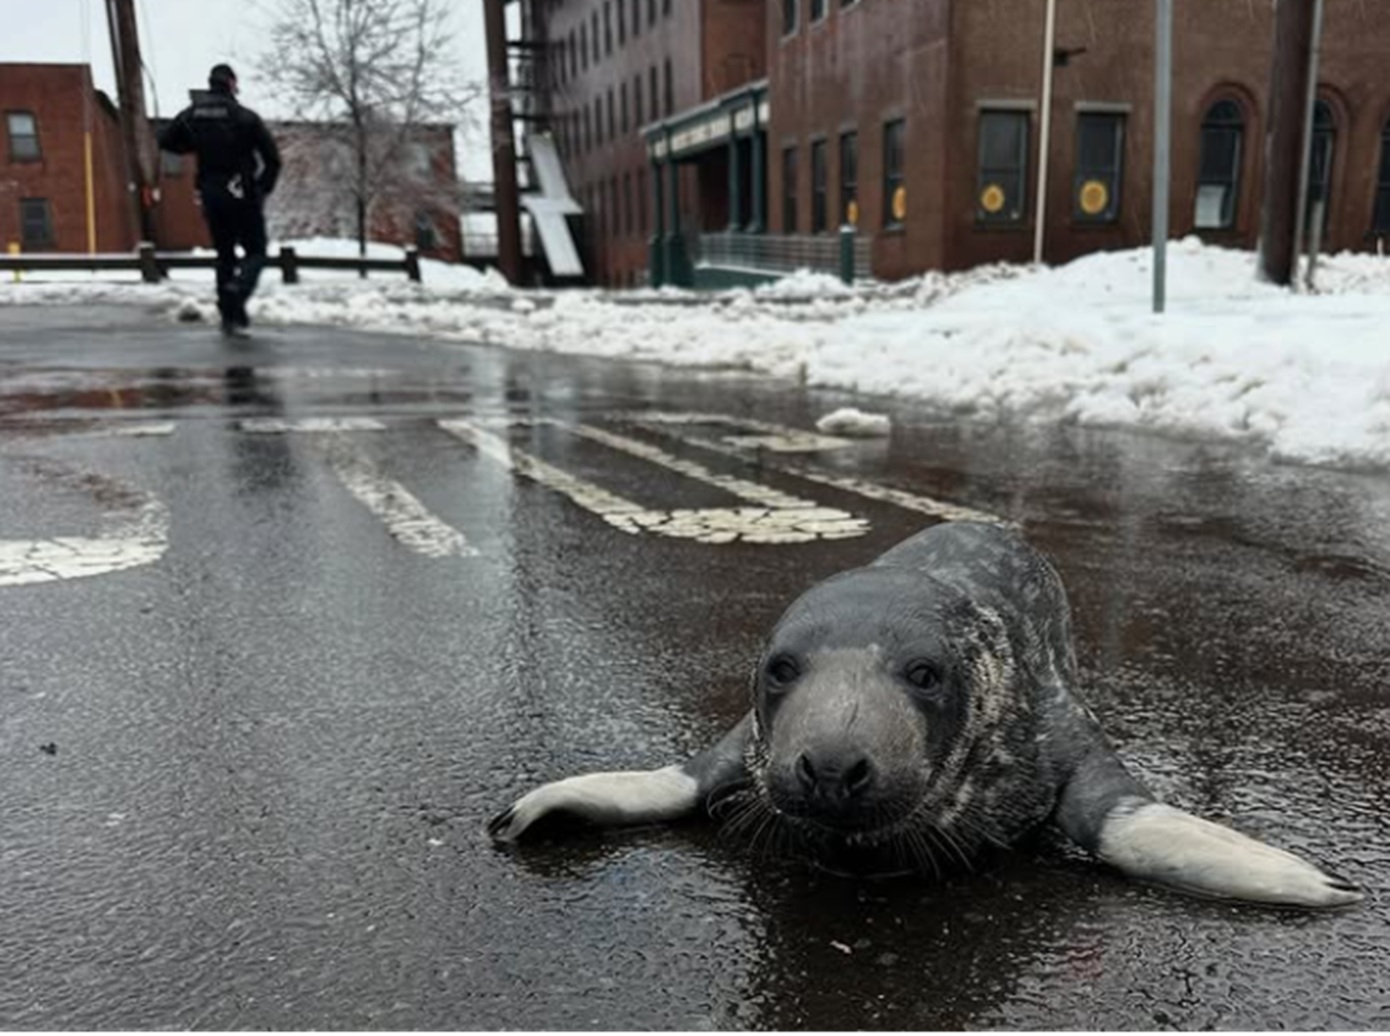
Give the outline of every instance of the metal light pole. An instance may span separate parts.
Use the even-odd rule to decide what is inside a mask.
[[[1046,0],[1043,66],[1042,97],[1040,116],[1039,165],[1037,187],[1037,211],[1034,246],[1034,262],[1039,264],[1043,262],[1052,115],[1052,103],[1055,51],[1057,0]]]
[[[1173,0],[1157,0],[1156,12],[1154,170],[1152,223],[1154,260],[1153,267],[1153,313],[1162,314],[1166,308],[1167,250],[1171,172]]]

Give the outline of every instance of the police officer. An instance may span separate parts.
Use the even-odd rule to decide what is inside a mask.
[[[216,286],[223,333],[245,336],[249,323],[245,304],[254,291],[266,258],[266,231],[262,202],[273,190],[281,168],[279,151],[259,115],[237,102],[237,78],[230,65],[218,64],[210,70],[208,92],[192,91],[193,104],[180,113],[159,135],[160,148],[175,153],[196,152],[198,160],[197,183],[202,208],[216,251]],[[238,261],[236,249],[239,244],[245,255]]]

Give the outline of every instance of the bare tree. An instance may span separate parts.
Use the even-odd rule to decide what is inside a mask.
[[[286,165],[279,207],[288,218],[282,224],[314,220],[316,225],[343,226],[349,212],[363,256],[375,207],[393,196],[457,209],[457,197],[441,198],[457,185],[442,180],[437,165],[422,157],[430,124],[467,124],[467,103],[480,89],[462,81],[454,70],[445,0],[278,0],[269,45],[258,64],[262,74],[277,87],[300,121],[281,128]]]

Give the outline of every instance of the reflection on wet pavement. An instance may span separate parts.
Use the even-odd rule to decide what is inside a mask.
[[[0,1028],[108,1027],[655,1028],[1361,1028],[1390,1026],[1390,842],[1384,803],[1390,799],[1390,487],[1384,478],[1270,466],[1229,448],[1056,428],[963,423],[892,404],[893,438],[820,453],[722,452],[664,434],[641,414],[717,414],[804,430],[846,398],[763,382],[312,330],[284,330],[251,354],[152,327],[134,339],[78,333],[0,347],[12,364],[0,391],[0,533],[32,537],[97,528],[105,505],[42,472],[89,470],[158,498],[169,511],[168,551],[154,563],[92,579],[0,590],[0,1023]],[[1071,592],[1086,692],[1125,759],[1164,797],[1320,861],[1370,890],[1360,908],[1320,917],[1201,902],[1125,882],[1049,834],[977,871],[934,880],[851,881],[753,850],[707,823],[552,837],[520,853],[493,849],[482,823],[522,788],[569,772],[671,763],[709,744],[747,708],[746,677],[764,633],[794,595],[829,573],[866,561],[931,519],[890,499],[796,476],[793,464],[1002,517],[1053,557]],[[717,545],[625,531],[445,433],[439,420],[508,421],[504,443],[646,507],[728,507],[720,487],[684,477],[693,464],[866,520],[862,537],[802,543]],[[352,464],[408,489],[420,509],[466,536],[472,555],[414,551],[342,476],[343,448]],[[687,463],[674,469],[563,430],[583,426],[645,444]],[[173,424],[158,434],[105,434],[153,422]],[[347,419],[373,419],[380,430],[355,433]]]

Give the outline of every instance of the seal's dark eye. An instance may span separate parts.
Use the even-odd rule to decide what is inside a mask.
[[[913,686],[921,690],[935,690],[940,682],[940,675],[938,669],[930,662],[922,660],[917,660],[909,663],[904,673],[905,679]]]
[[[800,675],[799,667],[794,659],[785,655],[779,655],[769,661],[766,672],[771,686],[780,688],[790,684]]]

